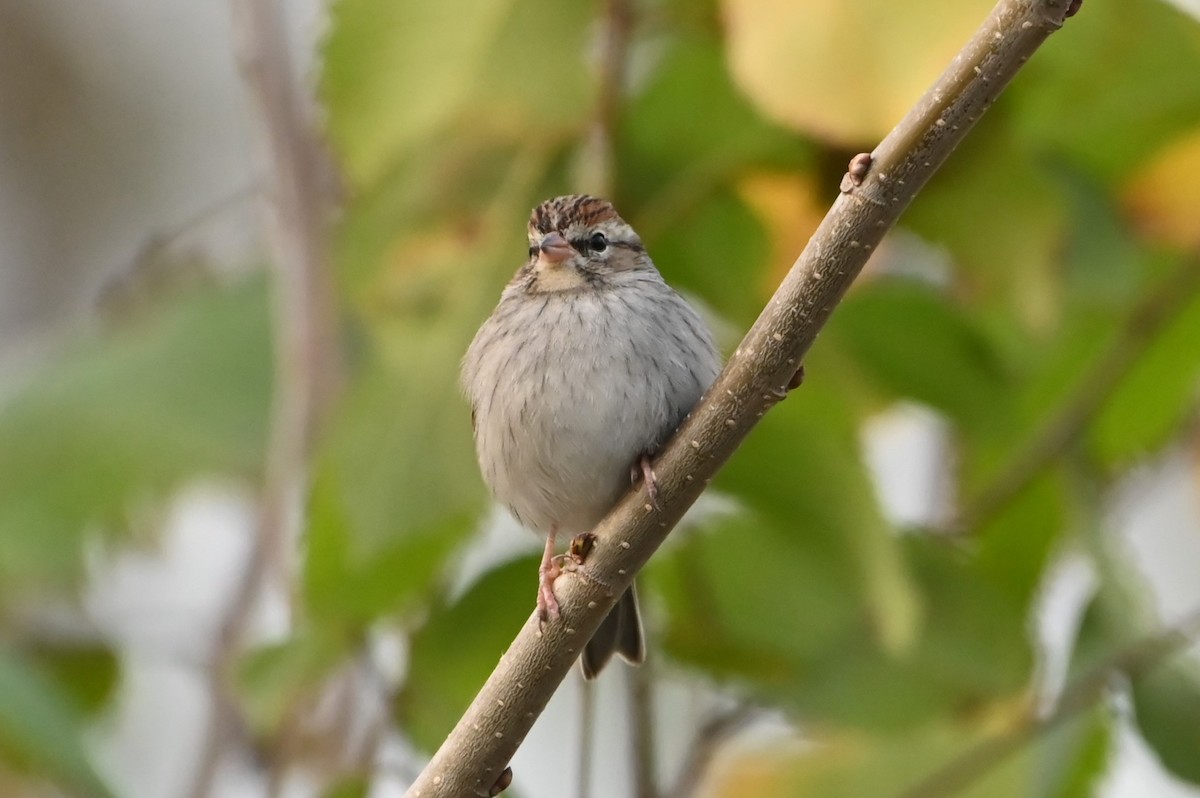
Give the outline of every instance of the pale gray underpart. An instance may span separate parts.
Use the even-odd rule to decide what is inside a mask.
[[[506,288],[495,311],[476,335],[463,361],[463,385],[473,411],[476,447],[484,480],[495,495],[523,525],[547,535],[552,529],[573,534],[590,530],[630,486],[630,470],[643,454],[653,454],[676,429],[716,377],[722,364],[708,329],[695,310],[650,267],[607,274],[579,290],[530,293],[518,277]]]

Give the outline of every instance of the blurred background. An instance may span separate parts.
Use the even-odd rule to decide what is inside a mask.
[[[608,195],[640,233],[666,279],[704,307],[728,352],[738,343],[832,201],[850,155],[875,147],[990,11],[990,0],[600,0],[577,3],[355,0],[201,3],[178,0],[0,0],[0,795],[155,798],[399,796],[456,720],[533,607],[538,541],[489,504],[474,463],[468,411],[455,386],[460,355],[525,254],[524,219],[540,199],[576,190]],[[646,668],[612,667],[588,690],[572,674],[514,760],[514,796],[905,796],[1177,798],[1200,796],[1200,330],[1200,4],[1192,0],[1089,0],[1046,44],[890,234],[809,354],[806,383],[766,417],[640,579],[651,645]]]

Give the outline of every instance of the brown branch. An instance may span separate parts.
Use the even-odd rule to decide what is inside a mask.
[[[233,0],[234,31],[239,67],[261,116],[269,163],[268,187],[272,227],[275,384],[258,524],[250,554],[215,641],[209,671],[212,706],[208,730],[190,794],[194,798],[208,797],[229,731],[241,725],[230,689],[231,674],[254,604],[273,575],[290,595],[290,547],[294,541],[312,437],[341,377],[326,233],[332,205],[329,188],[334,171],[316,136],[311,113],[295,83],[279,0]]]
[[[1084,375],[1056,412],[1051,415],[999,473],[962,512],[949,529],[959,533],[973,532],[992,519],[1014,499],[1049,465],[1077,440],[1160,333],[1183,311],[1200,288],[1200,262],[1188,257],[1135,304],[1107,348]]]
[[[601,21],[597,71],[597,100],[594,115],[583,150],[577,182],[583,191],[606,197],[616,197],[615,139],[620,119],[621,103],[626,73],[629,42],[634,22],[633,10],[629,0],[602,0],[603,13]]]
[[[1051,713],[1044,715],[1029,714],[1021,719],[1007,732],[974,745],[942,767],[902,793],[898,798],[948,798],[968,788],[1029,742],[1097,703],[1110,687],[1115,676],[1122,675],[1133,680],[1147,673],[1171,656],[1192,643],[1200,632],[1200,611],[1196,611],[1172,628],[1147,638],[1120,652],[1088,673],[1066,689]]]
[[[654,466],[659,478],[658,509],[648,502],[641,487],[624,497],[594,531],[598,540],[584,571],[560,580],[556,588],[562,617],[542,629],[532,614],[462,718],[407,794],[412,798],[487,796],[528,731],[616,599],[764,413],[786,395],[786,388],[817,334],[887,230],[1040,44],[1063,23],[1073,0],[1002,0],[944,73],[872,155],[869,167],[846,177],[841,194],[767,306],[708,393],[657,458]]]

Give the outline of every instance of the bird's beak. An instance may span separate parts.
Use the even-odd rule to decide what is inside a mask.
[[[559,265],[571,257],[574,251],[565,238],[559,232],[551,232],[543,238],[540,244],[540,251],[538,260],[549,265]]]

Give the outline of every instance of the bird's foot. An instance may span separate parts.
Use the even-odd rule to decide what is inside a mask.
[[[590,569],[585,566],[585,562],[597,543],[597,538],[591,531],[577,534],[570,542],[567,553],[556,557],[556,561],[562,564],[563,571],[570,573],[584,580],[602,587],[607,593],[612,594],[613,590],[609,584],[595,576]]]
[[[560,607],[554,591],[554,583],[558,576],[564,571],[558,562],[552,561],[550,565],[539,568],[539,586],[537,598],[537,609],[539,621],[542,625],[560,617]]]
[[[660,510],[658,499],[659,492],[656,474],[653,469],[649,455],[643,454],[631,468],[631,482],[635,484],[640,477],[644,483],[653,509]]]
[[[554,582],[563,571],[560,557],[555,556],[555,542],[557,529],[552,528],[547,538],[542,560],[539,570],[539,585],[537,599],[537,612],[540,625],[544,625],[551,620],[559,618],[560,612],[559,604],[554,592]]]

